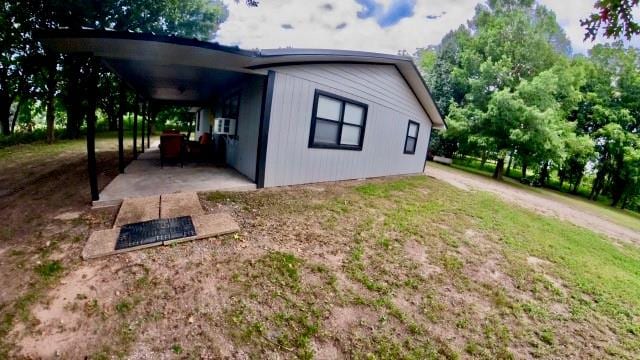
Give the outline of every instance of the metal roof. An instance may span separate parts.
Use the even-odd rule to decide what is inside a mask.
[[[62,53],[89,53],[101,58],[106,65],[142,95],[152,99],[197,103],[206,101],[236,81],[251,75],[264,75],[269,68],[294,64],[323,63],[357,63],[393,65],[397,68],[437,128],[445,128],[446,124],[420,73],[410,57],[359,51],[319,49],[301,49],[291,48],[252,50],[245,50],[238,47],[180,37],[140,33],[85,29],[76,30],[61,29],[40,31],[35,35],[47,47]]]

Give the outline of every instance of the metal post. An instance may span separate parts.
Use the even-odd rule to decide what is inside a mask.
[[[151,148],[150,147],[150,142],[151,124],[153,122],[155,122],[155,114],[152,108],[152,106],[151,102],[149,102],[148,113],[149,111],[149,116],[147,122],[147,149]]]
[[[137,159],[138,155],[137,140],[138,120],[138,112],[139,104],[136,97],[136,100],[134,110],[133,131],[133,155],[134,159]]]
[[[92,58],[91,60],[92,68],[89,75],[89,83],[87,96],[87,100],[89,109],[87,116],[87,135],[86,139],[88,168],[89,181],[92,201],[96,201],[99,200],[99,194],[97,182],[97,178],[95,146],[96,111],[97,105],[97,91],[98,62]]]
[[[123,121],[125,110],[125,104],[126,100],[125,91],[126,91],[125,87],[124,82],[120,82],[120,104],[118,122],[118,158],[119,172],[124,174],[124,146]]]
[[[147,116],[147,104],[145,100],[142,105],[142,113],[141,134],[141,145],[142,145],[141,149],[141,153],[145,153],[145,124]]]

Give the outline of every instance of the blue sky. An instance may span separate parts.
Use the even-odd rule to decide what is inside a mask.
[[[415,15],[414,10],[416,4],[416,0],[394,0],[386,7],[382,4],[373,0],[354,0],[362,6],[362,10],[357,13],[358,18],[362,19],[375,18],[378,25],[384,28],[395,25],[401,20]]]
[[[243,1],[225,0],[230,10],[229,18],[221,27],[215,40],[225,44],[231,44],[250,49],[257,48],[297,47],[306,48],[332,48],[380,52],[396,54],[400,49],[413,53],[415,49],[438,43],[445,34],[465,23],[473,16],[478,0],[262,0],[256,9],[245,6]],[[537,0],[556,13],[558,21],[571,41],[574,52],[583,53],[593,46],[593,42],[583,42],[584,32],[578,22],[592,11],[594,0]],[[633,40],[634,45],[640,44],[639,40]]]

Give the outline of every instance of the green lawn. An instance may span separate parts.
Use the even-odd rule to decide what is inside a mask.
[[[633,211],[616,208],[609,206],[610,200],[601,197],[599,201],[591,201],[582,196],[574,195],[547,188],[538,188],[520,184],[518,180],[505,177],[504,182],[522,189],[526,189],[533,192],[559,200],[567,204],[608,219],[618,224],[635,230],[640,231],[640,213]],[[455,163],[452,167],[486,177],[492,177],[492,170],[488,165],[483,168],[476,166],[468,166],[463,163]],[[514,170],[513,174],[517,173]]]

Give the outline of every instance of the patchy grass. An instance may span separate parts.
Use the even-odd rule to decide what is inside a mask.
[[[47,261],[37,266],[36,266],[35,270],[38,275],[47,280],[52,279],[60,275],[63,270],[63,267],[60,261]]]
[[[54,357],[39,344],[63,338],[55,346],[64,358],[257,358],[452,359],[569,358],[577,356],[593,358],[634,358],[640,351],[640,250],[632,245],[620,246],[606,238],[570,224],[506,204],[490,194],[464,192],[427,177],[417,176],[234,193],[219,192],[200,195],[205,208],[229,212],[243,228],[239,234],[134,252],[84,263],[77,260],[89,226],[110,227],[109,214],[92,213],[68,224],[52,219],[54,212],[30,220],[40,227],[65,225],[60,236],[34,236],[38,241],[0,253],[0,268],[12,284],[25,283],[0,304],[0,357]],[[51,314],[58,310],[63,321]]]
[[[581,187],[580,195],[574,195],[564,191],[560,191],[550,188],[538,188],[524,185],[519,182],[519,172],[512,172],[513,178],[505,177],[504,182],[512,186],[563,202],[569,205],[585,211],[589,212],[618,224],[635,230],[640,231],[640,212],[630,210],[615,208],[610,206],[611,200],[602,196],[598,201],[591,201],[587,199],[591,189],[583,183]],[[493,167],[489,166],[481,169],[478,163],[477,166],[468,166],[463,163],[456,162],[452,167],[462,171],[469,172],[486,177],[491,177],[493,172]],[[434,166],[438,167],[443,165],[431,162],[428,166]]]

